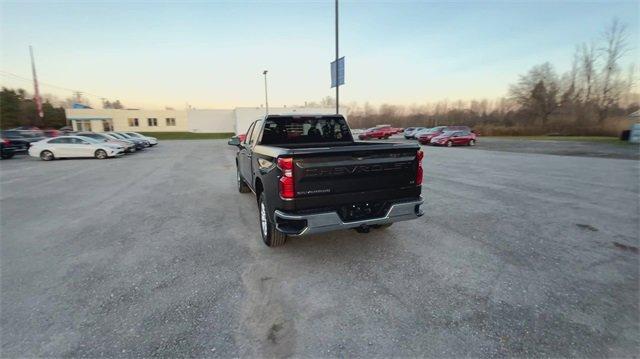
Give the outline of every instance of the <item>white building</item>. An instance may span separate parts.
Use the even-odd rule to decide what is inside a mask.
[[[209,110],[151,110],[129,109],[66,109],[66,116],[76,131],[91,131],[95,132],[118,131],[163,132],[193,132],[216,133],[244,133],[253,121],[264,116],[266,110],[260,107],[254,108],[244,108]],[[335,114],[335,108],[301,107],[282,107],[269,109],[269,114]]]

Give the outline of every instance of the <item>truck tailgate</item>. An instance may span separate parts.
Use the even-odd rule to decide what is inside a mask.
[[[341,194],[411,187],[416,185],[417,162],[415,148],[398,148],[388,147],[360,149],[347,148],[343,151],[335,151],[320,153],[297,154],[293,155],[294,167],[295,190],[296,196],[301,198],[331,194]]]

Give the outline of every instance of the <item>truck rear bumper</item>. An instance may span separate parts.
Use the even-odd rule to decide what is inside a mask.
[[[295,236],[299,236],[343,229],[347,229],[385,224],[414,219],[422,216],[424,213],[420,207],[425,200],[421,197],[417,200],[392,204],[386,214],[381,217],[348,222],[344,222],[335,211],[301,215],[285,213],[279,210],[275,210],[274,217],[275,225],[278,230],[288,235]]]

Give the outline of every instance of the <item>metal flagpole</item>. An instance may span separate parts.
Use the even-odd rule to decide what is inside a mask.
[[[263,71],[263,72],[265,84],[265,101],[266,115],[270,114],[269,113],[268,99],[267,80],[267,75],[268,71],[266,70]]]
[[[339,14],[338,7],[338,0],[335,0],[335,57],[336,79],[336,114],[339,114],[339,85],[338,78],[338,70],[339,48],[339,28],[338,23],[339,25],[338,18]]]

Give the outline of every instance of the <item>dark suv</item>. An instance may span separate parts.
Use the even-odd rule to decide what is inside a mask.
[[[45,138],[31,131],[13,130],[5,130],[0,133],[1,139],[6,139],[10,141],[13,148],[15,152],[26,152],[30,146],[31,143],[37,142]]]

